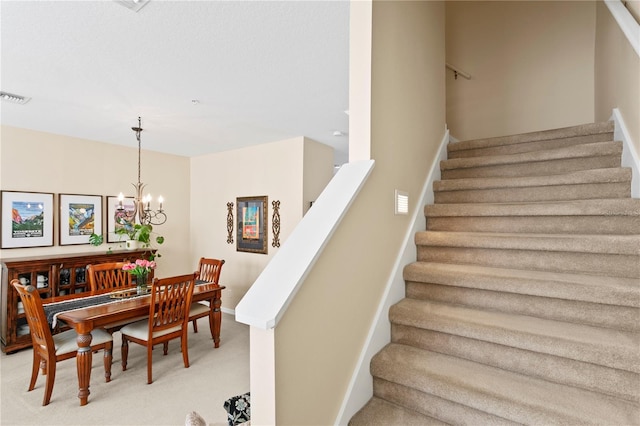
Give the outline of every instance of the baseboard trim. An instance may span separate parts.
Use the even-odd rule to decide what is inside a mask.
[[[424,206],[433,203],[433,182],[440,179],[440,161],[447,158],[447,145],[450,139],[448,130],[446,129],[439,148],[438,155],[434,159],[422,189],[421,199],[417,201],[412,218],[413,225],[409,227],[403,241],[403,250],[398,254],[393,269],[394,273],[387,284],[356,365],[342,404],[335,421],[334,425],[347,425],[352,416],[373,396],[373,380],[369,369],[371,358],[390,342],[390,329],[391,325],[388,319],[389,308],[405,297],[405,282],[403,276],[404,266],[416,260],[417,256],[417,250],[414,239],[416,232],[426,230],[426,219],[424,213]]]

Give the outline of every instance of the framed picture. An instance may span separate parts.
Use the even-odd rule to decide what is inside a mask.
[[[89,238],[92,233],[101,235],[103,218],[102,211],[102,196],[94,195],[59,194],[59,208],[60,212],[59,219],[60,224],[59,229],[59,245],[85,244],[89,244]]]
[[[54,212],[53,201],[54,195],[50,193],[22,192],[9,191],[1,191],[0,195],[1,203],[1,225],[0,229],[2,248],[17,248],[53,246],[53,230]]]
[[[237,198],[237,229],[236,233],[237,247],[237,251],[249,252],[267,254],[267,196],[260,196],[256,197],[241,197]]]
[[[106,242],[111,243],[124,241],[127,239],[125,235],[116,234],[116,231],[121,228],[125,227],[125,223],[131,226],[135,225],[135,217],[134,213],[135,209],[133,197],[124,197],[122,201],[122,209],[119,209],[120,202],[117,196],[107,196],[107,237]]]

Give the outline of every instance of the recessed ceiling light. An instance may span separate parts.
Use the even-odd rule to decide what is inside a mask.
[[[19,104],[25,104],[32,98],[13,94],[7,92],[1,91],[0,92],[0,99],[11,102]]]
[[[149,0],[113,0],[117,3],[135,12],[137,12],[149,2]]]

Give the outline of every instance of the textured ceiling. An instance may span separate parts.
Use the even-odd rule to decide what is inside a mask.
[[[334,131],[348,132],[349,7],[348,1],[151,1],[136,13],[113,1],[2,1],[0,5],[1,33],[0,90],[33,98],[24,106],[1,101],[1,123],[7,125],[134,147],[138,145],[131,127],[137,125],[137,117],[142,116],[142,149],[192,156],[302,136],[333,146],[336,151],[336,164],[347,162],[348,136],[333,136]]]

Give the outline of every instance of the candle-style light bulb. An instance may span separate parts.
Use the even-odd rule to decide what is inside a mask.
[[[161,196],[160,195],[158,199],[159,203],[159,210],[162,211],[163,207],[163,197]]]
[[[124,196],[122,192],[120,192],[118,196],[118,205],[121,210],[123,208],[123,204]]]

